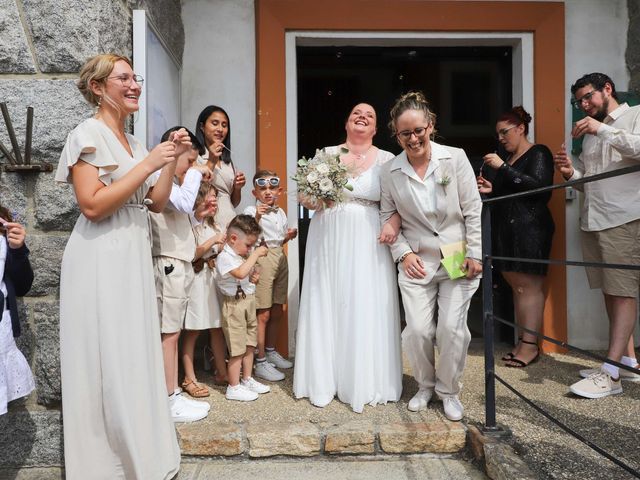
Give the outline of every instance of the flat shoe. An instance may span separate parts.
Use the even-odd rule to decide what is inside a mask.
[[[191,397],[196,398],[201,398],[210,396],[210,392],[206,386],[201,385],[194,381],[185,379],[181,385],[182,389],[188,393]]]

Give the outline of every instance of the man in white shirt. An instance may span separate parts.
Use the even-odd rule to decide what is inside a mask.
[[[613,81],[601,72],[582,76],[571,88],[574,107],[582,110],[588,115],[576,123],[572,131],[572,138],[584,137],[582,152],[574,166],[564,147],[553,156],[556,167],[567,181],[635,165],[640,161],[640,106],[630,107],[625,103],[619,105]],[[624,264],[640,264],[640,171],[582,185],[585,196],[581,217],[583,256],[585,261]],[[637,300],[640,281],[640,271],[603,268],[586,268],[590,287],[602,289],[610,325],[608,358],[633,367],[638,365],[633,351],[632,335],[637,317]],[[620,380],[640,381],[640,376],[606,363],[599,369],[583,370],[579,373],[585,378],[569,387],[573,393],[588,398],[600,398],[623,392]]]

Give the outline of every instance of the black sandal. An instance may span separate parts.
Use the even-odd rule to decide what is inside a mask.
[[[513,352],[509,352],[500,358],[503,361],[509,361],[513,359],[515,355]],[[522,337],[519,337],[518,339],[518,343],[513,347],[516,348],[517,348],[518,344],[522,341]]]
[[[536,346],[537,353],[529,362],[525,362],[519,359],[514,356],[506,361],[516,363],[514,364],[505,364],[506,367],[513,368],[524,368],[534,363],[539,359],[540,355],[540,350],[537,342],[532,342],[526,341],[521,339],[520,341],[523,343]]]

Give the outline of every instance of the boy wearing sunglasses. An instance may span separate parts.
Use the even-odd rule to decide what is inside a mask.
[[[257,336],[257,352],[255,370],[255,376],[270,381],[281,381],[286,376],[276,368],[289,369],[294,365],[274,349],[283,312],[283,304],[287,302],[288,288],[288,262],[282,246],[297,235],[297,229],[288,228],[286,213],[277,204],[277,200],[282,191],[279,178],[275,172],[267,170],[260,170],[254,175],[252,192],[256,199],[256,204],[245,209],[244,213],[253,216],[262,228],[262,240],[269,249],[267,256],[260,258],[258,262],[260,274],[256,288],[256,304],[258,325]]]

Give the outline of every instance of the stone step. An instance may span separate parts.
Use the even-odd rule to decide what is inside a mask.
[[[458,452],[466,446],[466,426],[460,422],[438,421],[427,422],[405,422],[378,424],[366,421],[353,421],[340,424],[306,422],[288,423],[219,423],[199,422],[177,425],[181,450],[184,456],[213,457],[223,456],[227,457],[238,456],[256,458],[278,456],[308,457],[317,455],[366,454],[440,453],[447,454]]]

